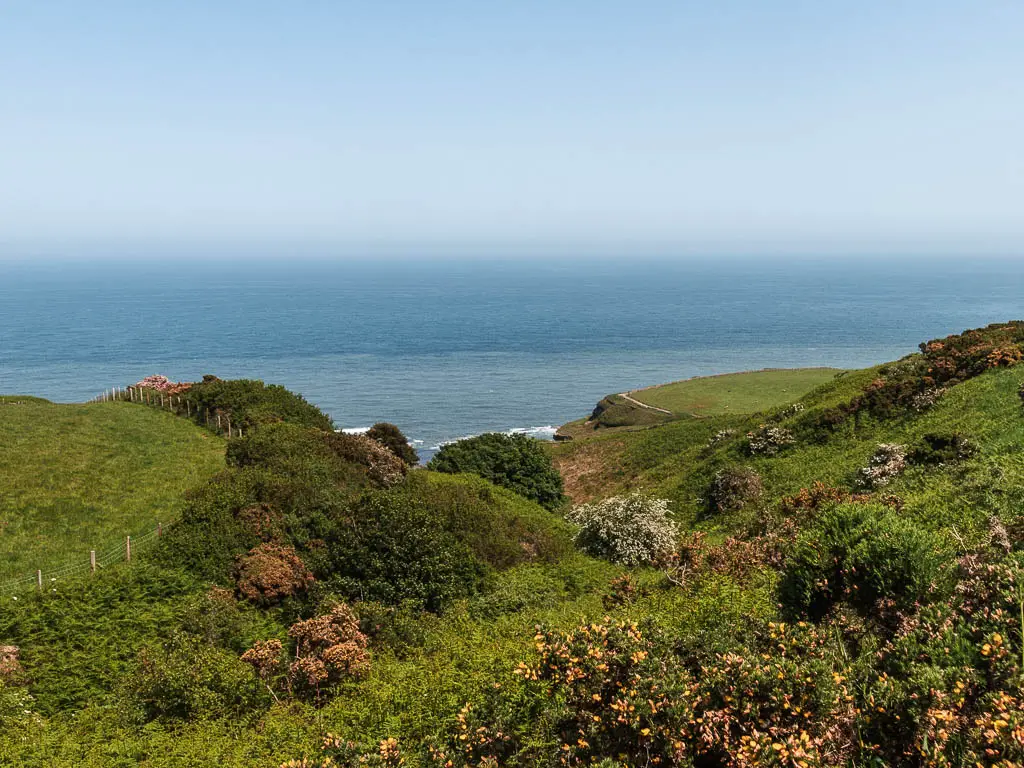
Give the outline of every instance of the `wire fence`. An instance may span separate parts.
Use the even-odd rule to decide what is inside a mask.
[[[243,436],[242,426],[232,424],[230,411],[206,407],[176,393],[163,392],[152,387],[130,386],[132,387],[113,387],[102,392],[88,402],[129,402],[160,409],[188,419],[201,426],[229,439]]]
[[[16,596],[33,592],[56,591],[57,586],[63,582],[97,573],[104,569],[119,563],[130,563],[140,553],[156,542],[166,529],[161,522],[130,535],[126,535],[121,541],[105,550],[90,550],[74,560],[70,560],[62,564],[37,569],[34,573],[0,582],[0,596]]]
[[[130,562],[137,553],[151,545],[161,536],[166,527],[161,523],[155,523],[150,526],[126,536],[116,544],[104,550],[90,550],[82,556],[64,563],[40,568],[31,574],[0,581],[0,596],[16,596],[28,593],[54,591],[61,582],[95,573],[118,563]],[[127,402],[168,411],[206,427],[217,434],[230,438],[243,436],[242,428],[231,424],[230,414],[220,410],[204,408],[177,394],[165,393],[151,387],[111,387],[88,402]]]

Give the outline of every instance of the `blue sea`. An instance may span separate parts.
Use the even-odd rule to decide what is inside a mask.
[[[504,260],[436,259],[229,261],[140,257],[123,262],[0,264],[0,393],[32,394],[63,402],[83,401],[112,386],[126,386],[151,373],[192,381],[206,374],[258,378],[295,389],[328,412],[340,428],[359,429],[381,420],[396,422],[427,456],[443,442],[480,432],[517,430],[548,438],[559,424],[586,415],[604,394],[693,376],[766,367],[817,366],[858,367],[896,358],[915,350],[919,342],[970,327],[1024,317],[1024,264],[1021,260],[829,259],[648,259]]]

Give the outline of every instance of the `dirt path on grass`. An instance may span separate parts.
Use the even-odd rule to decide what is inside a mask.
[[[643,403],[631,397],[629,393],[619,393],[618,396],[639,407],[652,410],[670,415],[674,415],[673,412],[668,410]]]

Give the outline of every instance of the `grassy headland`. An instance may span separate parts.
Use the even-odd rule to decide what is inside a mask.
[[[568,423],[558,430],[558,437],[576,439],[611,430],[616,432],[633,431],[677,420],[731,414],[748,414],[766,410],[796,400],[811,390],[844,374],[844,370],[829,368],[802,368],[798,369],[770,369],[692,378],[606,396],[599,403],[590,417]]]
[[[679,415],[708,416],[735,413],[745,414],[766,410],[795,401],[811,390],[828,382],[845,372],[834,368],[801,368],[797,369],[769,369],[695,378],[634,390],[627,393],[634,399],[647,405],[671,411]]]

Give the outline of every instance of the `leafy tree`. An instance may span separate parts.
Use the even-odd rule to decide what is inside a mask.
[[[469,547],[445,528],[444,521],[432,508],[414,495],[397,490],[372,492],[351,509],[349,525],[339,526],[328,541],[329,567],[333,575],[329,584],[353,599],[374,600],[390,604],[411,600],[432,611],[438,611],[454,599],[477,592],[487,568],[475,558]]]
[[[562,479],[547,454],[536,440],[523,435],[508,435],[497,433],[489,433],[443,446],[428,465],[428,469],[448,473],[474,473],[496,484],[510,489],[527,498],[533,499],[549,510],[555,509],[564,502]]]
[[[418,464],[420,459],[406,437],[396,425],[385,422],[380,422],[373,425],[366,433],[367,437],[374,440],[388,448],[406,463],[410,465]]]

